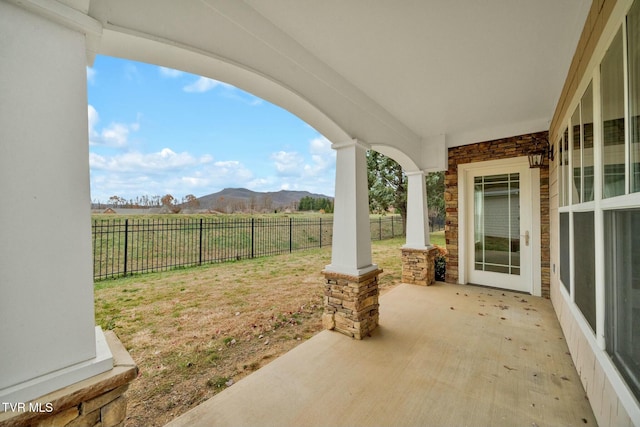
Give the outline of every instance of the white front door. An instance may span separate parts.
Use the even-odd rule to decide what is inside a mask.
[[[534,213],[533,206],[532,176],[534,175],[527,162],[521,160],[509,163],[484,162],[468,167],[466,171],[464,188],[466,224],[465,238],[466,278],[467,283],[483,285],[530,293],[534,293],[533,268],[533,252],[534,237],[539,236],[539,225],[534,231],[533,222]],[[539,244],[537,237],[535,244]]]

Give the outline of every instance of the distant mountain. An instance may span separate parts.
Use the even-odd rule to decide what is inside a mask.
[[[276,192],[257,192],[243,188],[226,188],[218,192],[203,196],[198,198],[199,208],[222,211],[234,211],[247,209],[254,210],[270,210],[292,208],[304,197],[323,198],[333,200],[333,197],[320,194],[316,194],[305,191],[293,191],[283,190]]]

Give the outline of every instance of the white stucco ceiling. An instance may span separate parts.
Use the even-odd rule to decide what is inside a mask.
[[[274,1],[247,0],[252,6],[316,56],[370,96],[375,101],[420,135],[447,133],[452,141],[459,142],[457,136],[479,132],[532,122],[546,125],[555,106],[590,3],[586,1],[530,0],[456,1],[447,0],[379,1]]]
[[[585,0],[254,0],[91,0],[89,14],[105,27],[97,52],[170,66],[228,82],[286,108],[309,123],[334,142],[355,137],[384,151],[395,152],[414,168],[428,169],[442,167],[442,148],[548,129],[591,2]]]

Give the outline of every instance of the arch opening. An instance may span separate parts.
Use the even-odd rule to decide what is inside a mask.
[[[105,55],[137,61],[182,71],[226,83],[278,106],[298,117],[333,142],[349,141],[352,137],[333,120],[301,95],[281,82],[269,77],[267,74],[213,54],[177,44],[135,35],[119,30],[105,28],[102,38],[99,53]]]
[[[232,85],[208,78],[152,64],[136,62],[99,54],[88,73],[89,129],[92,190],[93,202],[107,203],[114,194],[126,200],[146,195],[145,204],[155,204],[146,199],[153,196],[161,197],[169,193],[178,199],[195,194],[200,196],[227,188],[245,188],[260,192],[276,192],[282,190],[306,191],[332,197],[335,189],[335,154],[330,141],[310,125],[288,111]]]

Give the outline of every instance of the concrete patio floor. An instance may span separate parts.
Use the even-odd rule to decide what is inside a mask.
[[[359,342],[332,331],[324,331],[197,407],[171,422],[168,426],[547,426],[596,426],[596,422],[573,364],[550,301],[528,295],[487,288],[439,283],[429,287],[401,284],[380,298],[380,325],[371,336]]]

